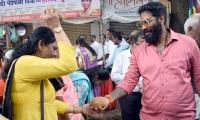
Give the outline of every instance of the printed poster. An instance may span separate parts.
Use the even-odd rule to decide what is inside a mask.
[[[108,12],[119,15],[120,16],[131,17],[138,16],[137,12],[139,7],[147,3],[152,2],[157,2],[161,0],[106,0],[106,2],[104,4],[105,8],[104,9],[104,13],[105,15],[107,11]]]
[[[0,22],[15,22],[32,21],[36,21],[41,20],[41,15],[44,9],[48,6],[52,6],[60,10],[64,14],[64,18],[67,19],[87,18],[94,18],[100,16],[101,12],[100,5],[100,0],[0,0]]]

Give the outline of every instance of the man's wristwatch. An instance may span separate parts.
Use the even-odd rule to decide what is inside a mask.
[[[61,26],[59,26],[54,28],[51,30],[55,33],[59,33],[63,30]]]

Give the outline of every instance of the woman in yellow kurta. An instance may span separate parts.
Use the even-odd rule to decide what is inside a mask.
[[[14,73],[14,77],[12,82],[11,93],[13,108],[13,120],[40,120],[41,111],[40,110],[40,84],[41,80],[44,80],[44,120],[57,120],[57,114],[63,114],[72,112],[75,113],[87,111],[89,107],[83,106],[84,107],[77,106],[73,107],[55,99],[55,92],[54,88],[48,79],[48,78],[52,78],[65,75],[72,72],[76,70],[77,68],[74,49],[71,44],[68,38],[62,29],[60,24],[58,12],[54,8],[49,8],[45,10],[45,16],[44,14],[45,22],[48,27],[40,27],[35,30],[30,37],[30,39],[24,45],[16,49],[12,55],[13,59],[19,58],[18,59],[15,66]]]

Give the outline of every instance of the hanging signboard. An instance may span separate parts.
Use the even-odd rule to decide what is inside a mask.
[[[104,14],[108,12],[110,12],[114,14],[116,14],[120,16],[128,16],[126,17],[130,16],[131,17],[138,16],[137,12],[139,7],[147,3],[152,2],[161,1],[159,0],[106,0],[105,4],[103,5],[105,6],[104,10]]]
[[[0,0],[0,22],[16,22],[21,21],[19,22],[26,21],[34,21],[41,20],[41,15],[44,9],[48,6],[52,6],[59,9],[62,13],[63,12],[65,19],[84,18],[94,18],[100,16],[101,12],[100,7],[100,0]]]

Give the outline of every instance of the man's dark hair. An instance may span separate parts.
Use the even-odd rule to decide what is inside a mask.
[[[151,13],[152,15],[153,16],[157,18],[162,17],[160,16],[164,16],[165,20],[165,25],[167,20],[167,16],[166,5],[165,7],[162,3],[158,2],[151,2],[149,3],[148,3],[142,6],[138,9],[138,12],[141,16],[141,12],[142,13],[147,11]]]
[[[137,32],[133,35],[131,35],[128,42],[130,43],[128,44],[133,44],[138,43],[136,42],[140,39],[137,39],[141,36],[144,36],[143,32],[141,30],[137,30],[139,31],[135,31]]]
[[[117,38],[117,39],[122,41],[122,37],[121,32],[114,32],[113,34],[113,38]]]
[[[106,35],[105,34],[101,34],[103,35],[103,39],[106,39]]]
[[[80,38],[86,39],[86,36],[82,34],[77,37]]]
[[[106,31],[110,32],[112,34],[116,32],[114,29],[110,28],[109,27]]]
[[[106,40],[106,35],[104,34],[102,34],[104,40],[105,38]],[[97,35],[101,38],[101,34]]]
[[[91,35],[92,38],[96,38],[96,35]]]

